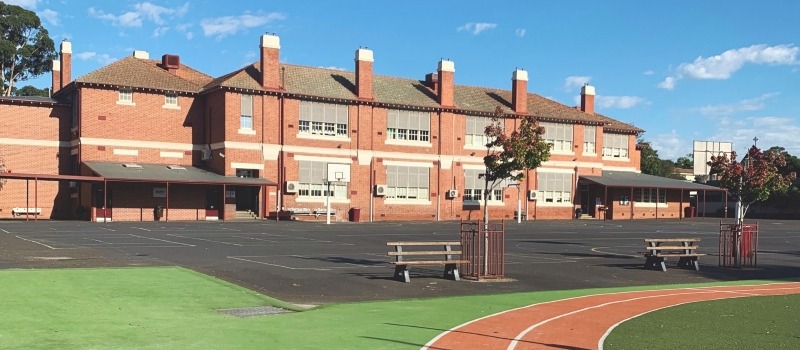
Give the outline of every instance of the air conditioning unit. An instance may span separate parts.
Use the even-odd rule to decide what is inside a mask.
[[[299,181],[286,181],[286,184],[285,193],[290,194],[294,194],[298,192],[299,186]]]
[[[211,150],[201,150],[201,160],[205,161],[210,160],[211,160]]]
[[[386,196],[388,189],[387,185],[375,185],[375,190],[374,192],[375,196]]]
[[[537,198],[537,191],[533,190],[529,190],[528,193],[528,200],[531,201],[535,201]]]
[[[458,190],[454,189],[449,189],[451,190],[447,190],[446,194],[447,198],[452,199],[457,198],[458,196]]]

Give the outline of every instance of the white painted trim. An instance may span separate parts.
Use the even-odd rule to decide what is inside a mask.
[[[296,138],[301,139],[321,140],[330,141],[347,142],[351,142],[351,138],[344,136],[337,136],[317,135],[315,134],[298,132],[296,135]]]
[[[212,149],[228,148],[232,149],[249,150],[261,150],[262,148],[260,143],[243,142],[229,141],[222,142],[222,147],[214,147],[220,144],[212,144]]]
[[[113,150],[113,154],[118,155],[134,156],[138,156],[140,152],[136,149],[120,149],[114,148]]]
[[[276,35],[264,34],[261,38],[260,43],[260,47],[264,48],[279,49],[280,49],[280,38]]]
[[[295,198],[295,203],[317,203],[326,204],[326,197],[306,196],[299,196]],[[340,198],[330,197],[330,202],[333,204],[347,204],[351,203],[350,198]]]
[[[567,167],[572,168],[576,167],[583,168],[602,168],[604,163],[596,162],[589,162],[567,161],[548,161],[541,164],[544,167]]]
[[[630,158],[628,157],[623,158],[621,157],[615,157],[603,156],[602,159],[608,161],[613,161],[626,162],[630,161]]]
[[[117,105],[132,106],[136,106],[136,103],[134,102],[130,102],[118,100],[116,103]]]
[[[431,161],[430,163],[426,162],[414,162],[402,161],[388,160],[384,160],[383,163],[384,165],[401,166],[418,167],[422,167],[433,168],[434,165]]]
[[[370,165],[374,155],[374,152],[369,150],[357,150],[357,157],[359,165]]]
[[[165,104],[161,106],[163,107],[161,108],[165,109],[176,110],[181,110],[181,107],[178,105],[173,105]]]
[[[430,205],[433,203],[429,200],[419,199],[404,199],[386,198],[383,204],[386,205]]]
[[[466,142],[463,149],[465,150],[476,151],[486,151],[486,149],[485,145],[483,146],[476,145],[470,144],[466,144]]]
[[[281,149],[280,145],[268,144],[262,144],[262,149],[263,159],[266,160],[275,161],[277,160],[280,153]]]
[[[175,143],[151,141],[135,140],[108,139],[100,138],[86,138],[82,137],[77,140],[82,145],[101,145],[116,147],[131,147],[155,149],[189,150],[200,150],[205,149],[205,145],[195,145],[187,143]]]
[[[558,207],[571,208],[575,205],[574,204],[569,202],[563,203],[565,202],[559,203],[555,203],[545,202],[542,200],[537,200],[537,205],[536,203],[537,208],[546,207]]]
[[[466,169],[473,170],[484,170],[486,169],[485,164],[472,164],[462,163],[462,168],[466,170]]]
[[[556,173],[573,174],[575,173],[574,169],[551,168],[536,168],[536,172],[539,173]]]
[[[633,167],[622,167],[608,166],[604,166],[603,165],[602,170],[607,171],[619,171],[630,172],[641,173],[641,171]]]
[[[243,169],[260,170],[264,170],[264,164],[262,163],[249,163],[231,162],[231,166],[230,164],[231,169]]]
[[[256,130],[253,129],[239,128],[238,131],[239,134],[254,135],[256,134]]]
[[[64,142],[48,140],[23,139],[7,138],[0,138],[0,145],[11,145],[28,146],[51,147],[70,147],[72,142]]]
[[[421,141],[413,141],[401,140],[387,139],[385,142],[386,145],[396,145],[414,147],[420,147],[431,148],[433,143]]]
[[[327,148],[311,147],[299,146],[287,145],[283,148],[285,152],[300,153],[307,153],[323,155],[342,156],[349,157],[353,156],[353,152],[349,149]]]
[[[452,61],[443,59],[439,62],[438,66],[438,70],[441,71],[451,72],[455,73],[454,62]]]
[[[293,158],[297,161],[317,161],[331,163],[335,163],[352,164],[352,159],[348,158],[341,158],[327,157],[317,156],[303,155],[295,154]]]
[[[173,152],[161,151],[160,153],[160,157],[165,158],[184,158],[184,153],[182,152]]]
[[[574,156],[576,152],[572,151],[556,150],[551,150],[551,155],[563,155]]]
[[[355,59],[358,61],[374,62],[373,50],[361,48],[357,50],[356,51]]]

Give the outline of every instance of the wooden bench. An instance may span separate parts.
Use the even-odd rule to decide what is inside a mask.
[[[40,215],[41,213],[41,208],[32,208],[16,207],[11,209],[13,210],[11,211],[14,216],[29,215]]]
[[[697,271],[699,270],[698,257],[707,254],[697,253],[699,246],[695,244],[702,240],[699,238],[649,238],[645,240],[647,250],[644,254],[646,258],[645,268],[654,268],[658,267],[662,271],[666,271],[665,259],[668,257],[679,257],[678,267],[690,267]]]
[[[387,246],[394,246],[396,251],[389,251],[387,255],[395,257],[394,263],[395,267],[394,277],[405,282],[410,282],[409,270],[409,266],[430,265],[445,265],[443,278],[451,278],[456,281],[460,280],[458,269],[458,264],[467,263],[470,261],[460,259],[461,251],[460,252],[461,243],[457,241],[438,241],[424,242],[416,241],[414,242],[407,241],[403,242],[387,242]],[[431,256],[441,256],[441,260],[405,260],[404,257],[429,257]],[[423,250],[409,251],[403,249],[405,248],[432,247],[437,246],[444,248],[441,250]],[[455,248],[459,250],[452,250]]]

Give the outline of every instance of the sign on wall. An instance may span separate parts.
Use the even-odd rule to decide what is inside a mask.
[[[158,198],[165,198],[166,196],[166,187],[154,187],[153,190],[153,197]]]

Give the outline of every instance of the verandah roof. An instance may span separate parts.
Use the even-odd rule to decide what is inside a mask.
[[[135,164],[107,162],[84,162],[93,172],[109,181],[152,182],[169,182],[173,183],[235,185],[256,186],[275,186],[275,182],[260,178],[245,178],[230,176],[225,176],[192,166],[170,166],[162,164]]]
[[[674,189],[701,191],[724,191],[724,189],[708,185],[673,179],[640,173],[617,171],[604,171],[602,176],[580,176],[580,180],[608,187],[635,188],[651,188]]]

